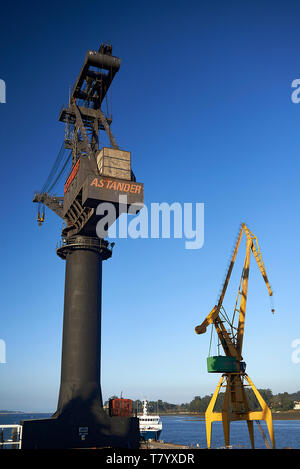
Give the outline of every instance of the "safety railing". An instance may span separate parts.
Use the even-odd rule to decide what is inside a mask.
[[[1,425],[0,423],[0,449],[21,449],[22,441],[22,425],[15,424],[7,425]]]
[[[64,238],[56,245],[56,249],[58,249],[69,246],[81,246],[87,248],[113,248],[114,244],[115,243],[109,243],[108,241],[98,238],[87,237],[78,235],[73,237],[68,238]]]
[[[62,241],[56,245],[56,251],[61,258],[66,259],[66,255],[70,250],[79,249],[90,249],[96,251],[101,254],[103,261],[111,257],[113,248],[115,243],[114,242],[110,243],[106,240],[94,237],[90,237],[81,235],[77,235],[72,237],[68,238],[63,237]]]

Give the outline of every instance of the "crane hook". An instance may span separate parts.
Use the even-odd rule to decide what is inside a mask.
[[[37,218],[38,226],[41,227],[45,219],[45,210],[43,207],[42,212],[40,212],[40,208],[38,208]]]
[[[271,297],[270,295],[270,297],[271,311],[273,315],[275,313],[274,302],[273,297],[273,293]]]

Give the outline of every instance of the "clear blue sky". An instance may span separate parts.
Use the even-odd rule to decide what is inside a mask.
[[[0,8],[0,77],[7,85],[7,104],[0,104],[1,194],[1,256],[0,337],[7,343],[7,364],[0,364],[0,408],[40,411],[56,410],[59,389],[65,265],[54,253],[61,231],[61,220],[47,210],[45,225],[39,230],[36,221],[36,206],[31,202],[34,191],[42,186],[50,170],[64,136],[64,126],[57,121],[60,108],[67,100],[69,86],[74,83],[87,49],[97,49],[102,41],[112,41],[114,55],[121,57],[122,64],[113,84],[113,131],[122,148],[132,151],[134,170],[139,181],[145,182],[145,202],[205,202],[205,244],[199,251],[186,251],[182,240],[117,240],[112,259],[104,263],[103,296],[102,384],[104,398],[120,393],[131,398],[161,399],[181,403],[214,391],[219,376],[206,373],[209,335],[197,336],[194,331],[214,305],[239,224],[243,220],[258,236],[269,278],[274,290],[275,316],[270,313],[267,290],[254,262],[250,274],[244,353],[249,375],[258,388],[268,387],[277,392],[300,390],[300,364],[291,363],[292,341],[300,337],[299,286],[299,198],[300,106],[291,102],[291,82],[300,76],[300,7],[298,2],[242,1],[91,1],[11,2]],[[237,283],[229,290],[228,307],[233,307]],[[238,280],[241,262],[233,279]]]

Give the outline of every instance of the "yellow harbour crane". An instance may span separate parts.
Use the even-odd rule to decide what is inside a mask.
[[[215,328],[221,345],[226,356],[215,356],[207,358],[207,364],[208,372],[222,373],[222,376],[212,397],[205,414],[207,441],[207,447],[211,448],[211,430],[213,421],[222,421],[226,448],[230,446],[230,421],[247,421],[248,429],[252,448],[254,448],[254,439],[253,422],[257,421],[267,447],[271,447],[260,424],[260,420],[264,420],[267,425],[272,446],[275,449],[275,442],[271,411],[261,395],[245,372],[246,366],[242,356],[242,350],[244,334],[249,272],[251,252],[254,256],[267,287],[270,298],[273,294],[268,279],[263,261],[256,236],[252,233],[246,225],[242,223],[234,250],[222,289],[218,302],[200,326],[195,327],[196,334],[203,334],[211,323]],[[237,298],[234,309],[231,321],[222,305],[244,232],[246,236],[246,253]],[[250,411],[245,388],[250,387],[253,391],[261,408],[261,411]],[[221,412],[214,412],[215,404],[221,388],[225,388],[224,400]]]

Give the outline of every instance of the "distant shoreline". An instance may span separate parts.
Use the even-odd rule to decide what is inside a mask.
[[[17,414],[23,414],[26,412],[16,411],[0,411],[0,415],[4,415]]]
[[[300,420],[300,412],[298,411],[281,411],[283,412],[278,412],[272,413],[272,416],[273,420]]]
[[[300,420],[300,411],[279,411],[271,413],[273,420]],[[205,419],[205,413],[178,412],[162,412],[158,414],[161,416],[191,416],[197,418]],[[34,412],[12,411],[0,411],[0,416],[5,415],[46,415],[54,413],[52,412]]]
[[[272,415],[273,420],[300,420],[300,411],[276,411],[278,412],[273,412]],[[174,413],[176,412],[170,413],[163,412],[158,414],[161,416],[191,416],[196,417],[203,418],[205,417],[205,413],[198,413],[184,412]]]
[[[0,411],[0,415],[40,415],[38,414],[43,415],[54,413],[52,412],[36,412],[28,411],[30,412],[20,411]]]

